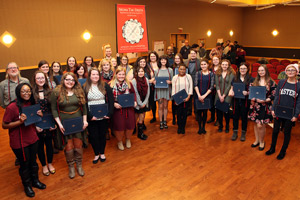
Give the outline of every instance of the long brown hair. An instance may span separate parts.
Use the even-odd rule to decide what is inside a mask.
[[[80,83],[78,81],[77,77],[74,73],[70,72],[65,72],[67,73],[63,74],[61,83],[60,84],[60,85],[55,88],[55,92],[59,93],[58,94],[59,100],[59,102],[63,103],[65,97],[66,99],[66,101],[69,102],[69,97],[68,97],[66,88],[64,84],[64,81],[68,75],[72,76],[75,81],[75,85],[73,86],[72,90],[78,99],[79,105],[84,105],[86,102],[85,95]]]
[[[174,62],[172,67],[173,67],[174,70],[177,66],[177,64],[175,62],[175,58],[177,55],[180,59],[180,62],[178,66],[178,67],[183,64],[184,64],[182,55],[179,53],[177,53],[174,57]]]
[[[39,89],[37,84],[36,83],[36,75],[39,73],[43,74],[43,75],[45,79],[45,84],[43,85],[44,97],[45,99],[50,100],[51,89],[49,88],[48,81],[46,76],[42,71],[38,70],[36,71],[35,71],[32,82],[33,96],[36,102],[39,100]]]
[[[97,71],[97,72],[99,76],[99,80],[97,84],[97,86],[100,92],[104,95],[106,94],[105,86],[105,82],[103,81],[102,80],[99,69],[95,67],[94,67],[89,71],[88,76],[86,82],[84,86],[84,90],[87,97],[87,95],[91,87],[92,83],[91,78],[90,79],[92,71]]]
[[[224,59],[219,63],[223,64],[221,63],[226,62],[228,63],[228,70],[227,68],[228,74],[226,75],[230,75],[231,73],[235,74],[235,73],[232,67],[231,68],[231,64],[229,60],[225,59]],[[216,72],[217,76],[221,76],[222,74],[223,69],[222,68],[220,65],[218,69]]]
[[[269,81],[273,81],[273,80],[270,76],[270,74],[266,65],[267,64],[263,64],[259,66],[258,69],[261,67],[263,67],[265,71],[265,82],[267,85],[271,82]],[[257,75],[253,83],[253,86],[260,86],[259,83],[259,82],[261,78],[258,72]]]

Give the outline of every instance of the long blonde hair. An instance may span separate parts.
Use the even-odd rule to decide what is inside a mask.
[[[114,71],[112,64],[110,59],[104,58],[103,58],[99,64],[98,68],[101,73],[103,71],[103,67],[106,62],[108,62],[110,66],[110,70]]]
[[[115,87],[117,82],[118,82],[117,78],[117,74],[122,71],[125,73],[125,80],[124,80],[127,84],[130,90],[131,86],[131,85],[130,83],[126,77],[126,69],[124,67],[118,66],[114,74],[114,76],[112,80],[111,81],[110,85],[112,88]]]

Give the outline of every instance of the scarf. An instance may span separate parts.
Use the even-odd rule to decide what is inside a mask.
[[[127,94],[131,93],[129,91],[129,87],[128,85],[124,80],[123,83],[119,83],[118,80],[115,85],[114,87],[113,85],[112,91],[113,89],[113,94],[116,102],[117,100],[117,96],[123,94]]]
[[[145,76],[141,78],[139,77],[136,78],[137,84],[137,89],[139,96],[140,94],[141,101],[144,101],[148,91],[148,87],[147,82]]]
[[[109,80],[111,80],[113,76],[113,72],[111,69],[108,74],[107,74],[103,72],[101,72],[101,74],[103,78],[103,79],[111,81]]]

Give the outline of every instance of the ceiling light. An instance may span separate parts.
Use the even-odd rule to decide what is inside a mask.
[[[16,39],[13,35],[6,31],[1,35],[1,43],[7,47],[9,48],[15,41]]]
[[[209,29],[207,32],[207,36],[210,37],[212,33]]]
[[[89,32],[90,31],[85,30],[83,34],[82,35],[82,39],[83,37],[84,41],[89,42],[89,40],[90,40],[92,36]]]
[[[229,35],[232,37],[234,33],[232,30],[230,30]]]
[[[280,33],[275,29],[272,31],[272,35],[275,37]]]

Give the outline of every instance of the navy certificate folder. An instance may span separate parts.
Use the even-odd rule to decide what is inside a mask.
[[[211,100],[209,99],[204,99],[204,102],[199,101],[199,99],[195,99],[196,104],[196,108],[197,110],[201,110],[210,109],[211,107]]]
[[[66,119],[62,121],[62,124],[65,130],[64,135],[68,135],[81,132],[83,131],[83,117],[76,117],[74,118]]]
[[[98,118],[104,118],[102,117],[107,116],[108,112],[108,105],[106,104],[99,104],[97,105],[92,105],[88,106],[90,107],[91,114],[95,117]]]
[[[168,88],[169,86],[167,82],[165,81],[169,80],[169,77],[155,77],[156,82],[155,87],[156,88]]]
[[[217,109],[223,112],[227,113],[229,111],[230,105],[230,104],[224,101],[222,104],[219,99],[218,101],[217,99],[216,104],[216,109]]]
[[[134,94],[132,93],[130,94],[124,94],[117,96],[117,99],[118,103],[123,107],[121,108],[134,107]]]
[[[184,98],[185,100],[188,96],[188,95],[185,89],[183,89],[181,90],[175,94],[174,93],[173,98],[177,105],[178,105],[184,102]]]
[[[243,91],[245,91],[245,84],[243,83],[233,83],[233,87],[234,95],[235,98],[245,99],[245,94],[244,96]]]
[[[22,108],[22,112],[26,115],[27,119],[24,121],[24,125],[27,126],[33,124],[42,120],[41,116],[37,115],[37,111],[40,110],[40,104],[36,104],[31,106],[25,107]]]
[[[294,114],[294,108],[288,107],[277,105],[275,107],[275,113],[276,117],[277,117],[290,120],[293,118]]]
[[[52,114],[44,114],[41,121],[37,122],[36,125],[38,127],[45,130],[47,129],[54,128],[55,126],[55,124],[54,119]]]
[[[266,87],[264,86],[250,86],[249,99],[253,99],[253,98],[262,100],[266,100]]]

